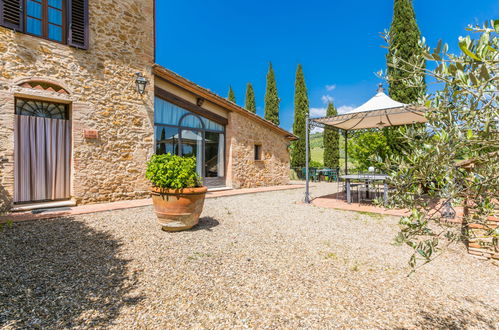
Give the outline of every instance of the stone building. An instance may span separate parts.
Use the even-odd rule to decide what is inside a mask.
[[[198,170],[208,186],[234,188],[284,184],[288,181],[289,161],[288,146],[294,135],[154,63],[155,55],[154,0],[0,0],[0,208],[39,207],[41,202],[56,205],[79,204],[140,198],[148,196],[148,182],[143,178],[147,160],[153,152],[173,152],[198,158]],[[139,82],[149,81],[142,93]]]

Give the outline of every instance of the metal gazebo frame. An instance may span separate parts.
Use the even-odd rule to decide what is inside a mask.
[[[364,104],[349,113],[331,117],[311,118],[307,115],[306,120],[305,138],[306,150],[305,173],[306,178],[305,197],[305,203],[311,203],[309,188],[309,138],[310,128],[315,127],[325,129],[340,129],[344,131],[345,139],[345,174],[348,174],[348,131],[375,128],[380,128],[407,125],[426,122],[427,120],[425,116],[426,108],[400,103],[388,97],[383,90],[382,84],[380,84],[376,95]]]

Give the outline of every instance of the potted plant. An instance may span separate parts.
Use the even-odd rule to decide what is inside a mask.
[[[208,188],[202,185],[202,180],[196,172],[196,162],[195,158],[186,158],[170,154],[163,154],[161,155],[153,155],[147,165],[146,177],[152,184],[152,199],[156,215],[164,231],[179,231],[189,229],[197,224],[204,205],[205,196]]]

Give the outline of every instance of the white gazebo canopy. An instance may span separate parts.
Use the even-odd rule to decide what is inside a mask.
[[[397,102],[384,93],[382,85],[380,84],[377,94],[365,103],[348,113],[331,117],[315,118],[310,120],[326,125],[342,129],[346,131],[351,130],[355,130],[371,128],[379,128],[412,124],[419,123],[423,123],[427,121],[424,115],[424,108]]]
[[[345,174],[348,174],[348,130],[355,130],[375,128],[380,129],[384,127],[407,125],[426,122],[425,114],[426,108],[410,105],[395,101],[385,94],[381,83],[376,95],[360,106],[348,113],[330,117],[314,118],[306,118],[306,177],[305,202],[310,204],[309,185],[309,136],[310,126],[334,127],[344,130],[345,136]]]

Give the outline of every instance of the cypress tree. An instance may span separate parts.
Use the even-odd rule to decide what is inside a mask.
[[[279,104],[280,100],[278,96],[277,88],[275,79],[275,75],[273,70],[272,63],[269,63],[269,67],[267,75],[266,90],[264,102],[264,118],[272,122],[277,125],[279,125]]]
[[[309,104],[306,85],[304,76],[301,64],[299,64],[296,71],[295,84],[294,107],[294,115],[293,132],[298,138],[298,140],[293,142],[293,146],[291,150],[291,163],[292,167],[304,167],[306,160],[306,147],[305,143],[306,125],[306,117],[309,111]],[[310,159],[310,152],[309,157]]]
[[[256,113],[256,105],[254,91],[251,83],[248,82],[247,85],[246,92],[245,105],[245,109],[251,112]]]
[[[389,80],[389,93],[390,97],[397,101],[408,104],[416,102],[420,96],[425,93],[426,86],[424,78],[424,73],[420,69],[420,75],[422,83],[421,86],[415,87],[408,86],[403,82],[412,75],[408,71],[413,71],[413,68],[402,62],[416,63],[415,59],[422,54],[422,49],[418,43],[421,37],[420,31],[415,18],[415,14],[411,0],[394,0],[394,14],[389,32],[387,62],[387,73]],[[397,67],[390,66],[393,60],[394,56],[402,60],[397,62]]]
[[[330,168],[334,169],[339,168],[339,160],[340,156],[339,147],[340,139],[339,130],[336,128],[328,128],[324,130],[323,137],[324,150],[323,151],[324,166]],[[328,103],[327,113],[327,117],[333,116],[337,116],[337,111],[333,104],[334,103]]]
[[[227,99],[232,102],[235,103],[236,103],[236,99],[235,94],[231,86],[229,86],[228,96]]]
[[[406,81],[411,77],[414,67],[407,63],[418,64],[424,68],[426,62],[418,62],[417,59],[421,55],[423,50],[419,44],[421,36],[419,28],[416,21],[412,0],[394,0],[394,12],[388,38],[387,71],[389,86],[389,96],[395,100],[403,103],[410,104],[416,102],[420,96],[424,95],[426,90],[426,86],[423,69],[416,70],[416,73],[419,77],[421,84],[414,87],[407,85]],[[402,137],[405,127],[389,127],[382,129],[384,134],[391,154],[399,154],[407,147],[403,141]],[[392,67],[394,57],[397,57],[397,67]]]

